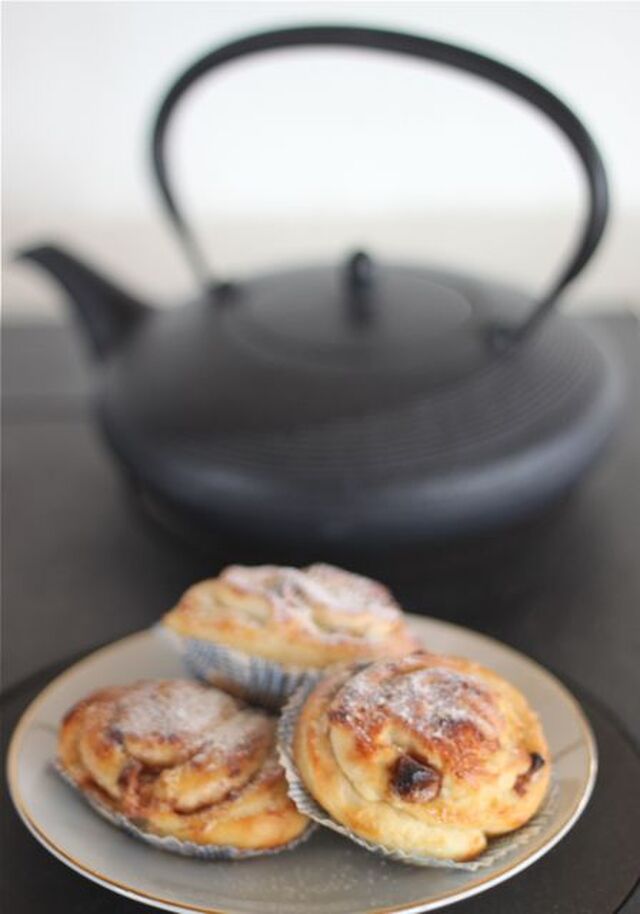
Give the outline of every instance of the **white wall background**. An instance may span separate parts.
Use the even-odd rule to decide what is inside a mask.
[[[535,114],[499,90],[444,69],[373,52],[316,49],[263,55],[229,67],[193,89],[176,119],[170,145],[176,183],[221,273],[240,273],[295,262],[337,257],[357,244],[370,247],[378,256],[447,264],[541,289],[570,247],[582,205],[580,175],[564,142]],[[147,145],[152,113],[168,82],[199,53],[251,30],[312,21],[355,22],[411,30],[466,44],[520,67],[561,95],[589,125],[602,149],[611,175],[614,209],[611,226],[597,259],[567,297],[571,307],[636,306],[640,303],[640,63],[640,3],[418,2],[161,2],[59,3],[8,2],[3,7],[3,248],[6,253],[30,241],[54,238],[73,247],[147,296],[166,304],[190,293],[193,283],[161,214],[147,169]],[[3,277],[4,309],[9,314],[58,313],[59,293],[33,270],[6,260]]]

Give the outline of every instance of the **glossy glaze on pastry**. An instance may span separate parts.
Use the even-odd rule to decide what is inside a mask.
[[[230,566],[217,577],[194,585],[185,593],[179,603],[164,619],[164,623],[180,635],[211,641],[291,667],[322,668],[336,662],[383,656],[400,656],[419,646],[408,628],[400,608],[386,588],[379,583],[325,564],[316,564],[304,569],[270,566],[249,567]]]
[[[202,845],[221,845],[244,849],[274,849],[295,839],[305,830],[308,820],[297,811],[287,795],[284,774],[275,755],[275,718],[246,706],[221,691],[186,680],[158,680],[99,690],[74,706],[63,719],[59,735],[58,764],[79,789],[107,807],[124,815],[142,830]]]
[[[302,781],[313,797],[334,819],[364,839],[387,848],[422,856],[462,861],[472,859],[486,848],[488,838],[516,830],[532,817],[544,799],[550,776],[549,752],[540,723],[520,692],[498,675],[466,659],[419,652],[405,658],[355,665],[332,672],[309,694],[296,725],[293,756]]]

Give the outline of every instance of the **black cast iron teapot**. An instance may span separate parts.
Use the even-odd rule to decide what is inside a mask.
[[[558,98],[526,76],[481,54],[423,37],[358,27],[316,26],[260,33],[216,49],[189,67],[170,88],[157,114],[152,145],[154,171],[166,210],[203,290],[202,298],[182,308],[158,310],[139,302],[59,248],[41,245],[23,253],[50,272],[67,290],[96,357],[98,415],[111,447],[148,504],[195,537],[237,533],[285,544],[304,543],[316,548],[391,544],[462,533],[510,521],[541,508],[576,481],[605,443],[613,424],[618,396],[617,377],[599,343],[577,324],[553,310],[560,293],[585,265],[601,238],[608,211],[607,183],[600,155],[583,125]],[[205,73],[246,55],[290,46],[363,46],[403,54],[465,70],[513,92],[548,116],[564,133],[582,165],[589,196],[584,224],[571,260],[542,300],[456,273],[374,261],[363,250],[350,254],[342,263],[259,276],[240,283],[211,281],[203,254],[182,215],[168,181],[164,142],[174,109],[185,91]]]

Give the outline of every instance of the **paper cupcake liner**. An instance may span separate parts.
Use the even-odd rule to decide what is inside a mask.
[[[102,802],[96,794],[88,794],[81,790],[71,776],[59,763],[55,761],[54,768],[63,780],[77,792],[93,810],[110,823],[135,838],[157,849],[178,855],[206,860],[240,860],[260,856],[271,855],[294,849],[307,840],[317,827],[311,823],[300,836],[287,843],[271,849],[243,849],[228,845],[203,845],[187,841],[183,841],[173,836],[161,836],[145,830],[136,825],[133,821]]]
[[[284,667],[280,664],[211,642],[200,639],[183,636],[161,624],[156,628],[180,653],[187,668],[195,676],[251,702],[255,702],[273,710],[278,710],[302,683],[308,682],[315,683],[321,675],[318,671]]]
[[[552,785],[541,808],[529,822],[513,833],[492,839],[487,849],[472,861],[460,862],[419,855],[373,843],[361,837],[331,817],[318,803],[305,787],[294,760],[293,745],[295,726],[303,706],[315,683],[309,682],[301,685],[283,709],[278,726],[278,753],[288,782],[289,794],[299,811],[317,823],[346,837],[373,853],[398,862],[425,867],[449,868],[474,872],[491,866],[516,848],[522,847],[535,837],[547,824],[554,814],[558,798],[557,785]]]

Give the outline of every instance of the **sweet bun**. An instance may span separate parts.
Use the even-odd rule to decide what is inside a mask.
[[[495,673],[465,659],[418,652],[403,658],[353,665],[332,672],[315,686],[303,705],[294,730],[293,753],[296,769],[306,789],[331,817],[355,835],[384,849],[425,857],[464,861],[474,858],[486,848],[488,838],[512,831],[526,823],[539,808],[547,791],[550,774],[549,750],[539,721],[519,691]]]
[[[164,624],[181,636],[210,642],[287,667],[321,669],[334,663],[383,656],[399,656],[419,646],[408,628],[400,608],[386,588],[381,584],[326,564],[314,564],[305,569],[271,566],[248,567],[230,566],[217,577],[194,585],[185,593],[175,608],[164,617]]]
[[[141,831],[199,845],[222,845],[244,850],[274,850],[287,844],[303,834],[309,821],[299,813],[287,795],[285,778],[275,753],[275,721],[264,712],[246,707],[219,690],[182,680],[159,680],[101,689],[75,705],[65,716],[59,732],[58,765],[67,778],[97,806],[123,816]]]

